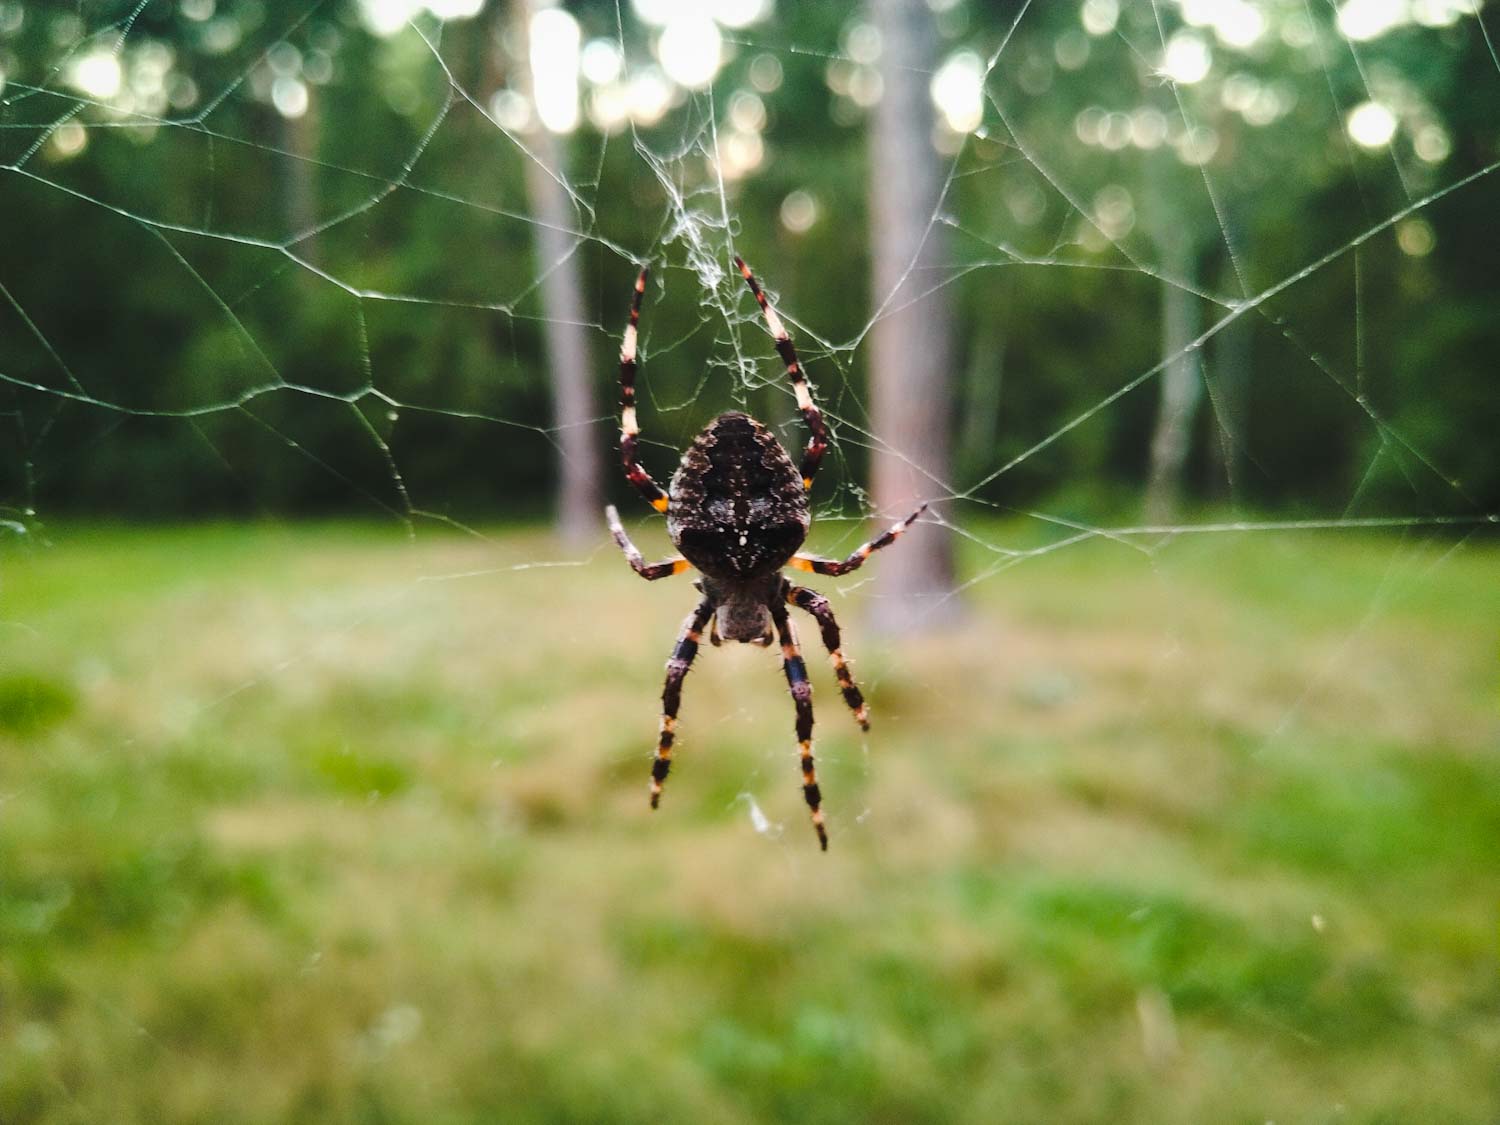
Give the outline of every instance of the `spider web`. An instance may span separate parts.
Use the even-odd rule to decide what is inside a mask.
[[[604,383],[636,263],[658,267],[645,315],[642,380],[645,457],[658,475],[723,400],[775,414],[790,448],[800,444],[789,392],[754,307],[728,264],[745,218],[740,201],[753,179],[726,174],[729,103],[720,88],[685,95],[657,124],[581,141],[567,167],[543,160],[529,135],[509,126],[450,45],[454,26],[421,12],[382,44],[421,84],[390,95],[424,104],[412,144],[335,159],[298,152],[295,132],[271,138],[221,128],[225,106],[277,97],[289,46],[305,60],[319,52],[320,24],[345,10],[330,0],[289,15],[275,8],[220,53],[215,79],[186,111],[121,109],[65,83],[69,68],[101,49],[135,65],[151,45],[139,25],[156,0],[144,0],[74,28],[43,79],[4,86],[4,189],[19,213],[41,195],[95,232],[94,250],[168,255],[179,282],[167,299],[191,304],[212,328],[223,363],[189,387],[157,388],[148,368],[107,394],[25,292],[26,262],[7,262],[0,291],[10,338],[0,380],[13,390],[11,421],[27,483],[3,514],[7,533],[44,536],[35,483],[38,459],[87,460],[119,425],[142,423],[194,429],[211,457],[257,501],[255,457],[227,452],[216,424],[231,418],[325,475],[334,493],[415,532],[432,522],[485,538],[482,521],[424,484],[414,451],[421,442],[475,429],[551,457],[559,434],[506,407],[535,386],[515,334],[546,319],[539,290],[562,259],[514,270],[540,221],[509,194],[476,192],[451,155],[477,147],[500,168],[538,165],[565,193],[574,217],[570,250],[601,278],[586,307],[601,374],[600,445],[617,424]],[[1351,61],[1369,98],[1402,79],[1311,1],[1297,5],[1314,34],[1316,67],[1300,75],[1294,93],[1340,141],[1360,191],[1322,243],[1271,256],[1231,222],[1226,202],[1242,163],[1189,162],[1191,204],[1210,216],[1211,242],[1230,264],[1222,284],[1183,274],[1104,197],[1071,135],[1087,108],[1057,114],[1049,136],[1019,106],[1053,96],[1026,86],[1039,49],[1026,33],[1044,14],[1027,0],[998,28],[973,19],[944,43],[977,54],[983,99],[977,123],[948,137],[944,197],[925,225],[946,246],[946,266],[931,277],[912,268],[864,321],[844,332],[801,316],[787,262],[752,262],[791,328],[835,436],[814,514],[852,546],[873,511],[853,451],[890,450],[870,421],[862,389],[869,334],[880,321],[937,293],[982,294],[999,279],[1080,272],[1117,289],[1123,315],[1156,316],[1154,291],[1173,287],[1206,304],[1212,315],[1170,354],[1088,369],[1086,405],[1065,408],[1034,433],[1006,432],[981,462],[950,475],[920,463],[947,525],[977,557],[959,595],[1093,541],[1121,544],[1153,566],[1183,537],[1394,530],[1390,583],[1414,583],[1497,517],[1415,430],[1390,416],[1365,384],[1364,358],[1373,314],[1361,284],[1365,252],[1454,198],[1495,193],[1496,160],[1454,174],[1443,161],[1426,169],[1391,144],[1384,162],[1355,151],[1343,133],[1350,107],[1334,72]],[[1214,518],[1101,523],[1084,504],[1016,502],[1006,482],[1076,471],[1069,443],[1144,401],[1173,362],[1197,356],[1241,322],[1272,328],[1292,413],[1302,395],[1333,403],[1367,435],[1368,467],[1340,502],[1283,491],[1277,519],[1234,514],[1257,507],[1239,474],[1276,474],[1250,443],[1237,450],[1236,423],[1208,380],[1206,409],[1226,446],[1225,505]],[[1090,52],[1141,61],[1152,71],[1165,129],[1190,149],[1201,125],[1179,79],[1162,71],[1183,18],[1178,5],[1151,0],[1086,41]],[[823,41],[788,42],[773,21],[726,34],[738,58],[771,58],[784,73],[865,74],[855,11]],[[405,371],[397,339],[436,326],[500,339],[492,386],[479,389]],[[274,212],[232,214],[217,196],[241,168],[274,168],[291,182],[309,165],[318,168],[321,196],[300,227]],[[90,156],[56,157],[109,146],[116,168],[130,166],[132,141],[141,160],[194,169],[208,184],[190,211],[153,197],[150,178],[89,175]],[[280,341],[269,295],[331,307],[318,382],[290,374],[308,367]],[[434,227],[445,232],[442,269],[426,271],[414,286],[390,284],[361,261],[370,240],[415,240]],[[1347,302],[1353,346],[1305,336],[1298,302]],[[611,230],[599,194],[621,166],[644,200],[630,229]],[[615,39],[628,78],[644,57],[644,34],[628,8],[589,32]],[[334,418],[360,433],[371,463],[349,465],[319,446]],[[60,454],[48,441],[60,418],[93,417],[96,436]],[[285,652],[238,690],[282,676],[310,653]],[[1446,33],[1490,42],[1486,23],[1469,10]],[[596,552],[523,562],[522,566],[581,566],[609,548],[602,532]],[[756,831],[778,834],[752,793],[742,794]],[[766,785],[781,787],[782,753],[767,750]],[[491,579],[499,570],[426,575],[427,580]],[[988,516],[1024,517],[1025,536]],[[700,373],[677,383],[661,372],[692,367]],[[857,598],[863,574],[839,590]]]

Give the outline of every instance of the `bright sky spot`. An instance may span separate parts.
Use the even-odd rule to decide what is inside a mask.
[[[1346,0],[1337,8],[1337,22],[1339,31],[1349,39],[1357,42],[1375,39],[1407,21],[1409,13],[1407,0]]]
[[[583,46],[581,57],[581,69],[584,76],[591,84],[598,85],[613,82],[620,76],[623,70],[623,59],[618,45],[613,40],[596,37]]]
[[[1379,102],[1367,101],[1357,106],[1348,114],[1346,125],[1349,136],[1362,147],[1373,150],[1387,146],[1394,137],[1398,121],[1391,109]]]
[[[735,128],[743,132],[758,132],[764,129],[767,119],[764,103],[757,95],[744,90],[738,90],[731,97],[729,102],[728,119]]]
[[[1089,37],[1075,29],[1069,29],[1060,34],[1054,42],[1054,56],[1059,66],[1068,71],[1078,70],[1087,62],[1090,52]]]
[[[595,87],[589,97],[589,117],[596,130],[608,136],[620,132],[630,117],[630,104],[626,88],[621,83],[612,82]]]
[[[773,54],[763,53],[755,57],[750,63],[749,74],[752,85],[761,93],[772,93],[781,86],[783,79],[783,69],[779,60]]]
[[[377,36],[388,37],[400,31],[419,13],[425,10],[441,20],[455,20],[471,18],[479,14],[483,7],[483,0],[359,0],[360,17],[368,29]]]
[[[1167,138],[1168,126],[1165,116],[1159,111],[1150,107],[1142,107],[1132,113],[1130,121],[1130,139],[1135,146],[1144,150],[1151,150],[1160,146]]]
[[[872,67],[854,66],[850,70],[845,93],[857,106],[868,109],[879,103],[883,95],[883,79],[879,71]]]
[[[762,20],[770,15],[773,6],[771,0],[711,0],[708,4],[709,13],[722,26],[733,29],[742,29]]]
[[[737,179],[752,171],[761,164],[765,154],[764,143],[758,134],[731,131],[720,138],[718,168],[726,179]]]
[[[1117,240],[1129,233],[1135,222],[1135,214],[1131,195],[1123,186],[1111,184],[1100,190],[1094,198],[1094,218],[1097,225],[1108,239]]]
[[[1450,26],[1464,15],[1478,15],[1478,0],[1412,0],[1412,15],[1416,22],[1425,26],[1434,27]]]
[[[1236,112],[1242,112],[1253,102],[1261,87],[1257,78],[1248,72],[1236,72],[1225,79],[1220,90],[1220,100],[1225,107]]]
[[[1186,85],[1197,83],[1207,76],[1211,66],[1212,54],[1206,41],[1191,31],[1177,31],[1168,41],[1162,69],[1167,76],[1176,82]]]
[[[673,17],[666,25],[657,44],[658,57],[666,74],[679,84],[689,89],[700,89],[710,85],[721,64],[722,36],[713,19],[698,12],[689,12]]]
[[[1214,22],[1215,32],[1221,42],[1232,47],[1243,49],[1253,46],[1266,31],[1266,19],[1259,8],[1242,0],[1228,0],[1220,6]]]
[[[87,95],[99,99],[110,99],[119,92],[122,82],[122,71],[118,58],[111,51],[95,51],[80,57],[72,64],[70,80],[72,84]]]
[[[77,121],[68,121],[59,126],[51,135],[50,146],[52,154],[63,159],[71,158],[82,152],[88,142],[87,132]]]
[[[360,0],[360,15],[367,28],[377,36],[387,37],[401,30],[415,13],[419,5],[415,0]]]
[[[1435,247],[1435,234],[1430,224],[1422,217],[1413,217],[1398,223],[1396,229],[1397,244],[1403,252],[1412,257],[1422,257],[1430,253]]]
[[[507,89],[500,89],[491,98],[489,109],[492,116],[502,129],[512,134],[525,132],[530,128],[532,120],[532,109],[530,101],[519,92]]]
[[[799,234],[804,233],[814,225],[818,216],[818,207],[816,199],[809,192],[799,189],[788,194],[782,202],[779,214],[782,225],[790,232]]]
[[[442,20],[454,20],[472,18],[480,13],[484,5],[484,0],[426,0],[425,6],[433,15]]]
[[[1109,112],[1103,117],[1099,132],[1098,142],[1107,150],[1118,151],[1123,149],[1132,142],[1133,129],[1131,117],[1123,112]]]
[[[964,50],[956,53],[947,60],[931,80],[931,96],[949,128],[958,133],[969,133],[978,127],[983,117],[983,62],[975,52]]]
[[[1430,123],[1424,125],[1417,130],[1414,140],[1414,148],[1419,158],[1428,163],[1440,163],[1450,155],[1452,146],[1448,133],[1441,125]]]
[[[1194,27],[1207,27],[1214,24],[1221,0],[1179,0],[1184,21]]]
[[[581,35],[578,23],[571,14],[560,8],[548,8],[534,12],[529,30],[533,93],[537,115],[544,126],[553,133],[571,133],[579,123],[578,79]]]
[[[659,121],[670,107],[672,99],[672,88],[660,71],[653,66],[633,69],[628,85],[628,98],[632,120],[641,125],[650,126]]]
[[[1093,145],[1098,144],[1105,117],[1105,111],[1097,106],[1091,106],[1079,112],[1075,118],[1074,127],[1077,138],[1085,144]]]
[[[688,0],[631,0],[631,6],[639,18],[644,22],[658,27],[663,26],[675,15],[688,11],[696,7]]]
[[[869,65],[875,63],[879,58],[883,48],[882,36],[879,30],[871,24],[860,22],[851,26],[846,32],[843,38],[844,52],[855,62]]]
[[[1182,162],[1191,165],[1200,166],[1208,163],[1218,151],[1219,141],[1217,132],[1210,127],[1198,126],[1185,133],[1176,145],[1179,158]]]
[[[1085,0],[1082,6],[1080,15],[1083,26],[1089,34],[1097,36],[1107,35],[1114,31],[1119,19],[1119,0]]]
[[[307,86],[297,78],[282,76],[276,79],[272,87],[272,103],[283,117],[295,119],[304,116],[309,106],[309,92]]]

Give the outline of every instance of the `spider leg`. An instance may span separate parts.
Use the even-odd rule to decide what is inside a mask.
[[[637,451],[639,430],[635,402],[636,357],[640,311],[649,269],[643,268],[635,284],[629,319],[624,335],[620,354],[621,416],[621,431],[620,448],[623,466],[627,479],[658,512],[666,512],[669,498],[638,462]]]
[[[783,604],[775,602],[769,608],[782,647],[784,668],[796,714],[796,730],[801,758],[804,797],[822,850],[827,851],[828,837],[821,808],[821,795],[816,776],[812,745],[813,716],[811,687],[797,641],[795,628]]]
[[[801,474],[805,488],[809,489],[828,445],[828,431],[821,412],[812,399],[810,388],[789,335],[779,317],[769,303],[750,270],[741,258],[735,256],[734,261],[758,303],[774,338],[776,350],[782,359],[791,380],[797,404],[811,433],[802,461]]]
[[[843,561],[798,553],[786,565],[799,569],[826,576],[840,576],[858,569],[872,553],[895,542],[927,508],[928,504],[924,503],[908,517],[892,526],[880,536],[862,545]]]
[[[829,654],[844,699],[862,730],[869,731],[868,708],[860,690],[854,681],[840,648],[840,629],[828,599],[823,595],[809,588],[788,584],[785,593],[786,601],[810,613],[819,623],[823,643]]]
[[[629,538],[620,521],[618,511],[612,504],[605,508],[610,530],[615,541],[625,555],[631,567],[644,579],[652,581],[682,573],[690,568],[688,561],[680,556],[649,564],[644,562],[642,554]]]
[[[669,772],[678,712],[680,705],[682,683],[696,657],[703,628],[714,612],[714,603],[706,596],[685,621],[671,656],[666,665],[667,671],[662,695],[663,709],[658,746],[653,759],[650,803],[653,810],[658,807],[663,784]]]

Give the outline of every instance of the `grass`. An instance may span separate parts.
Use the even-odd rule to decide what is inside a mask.
[[[1500,717],[1496,654],[1500,559],[1496,546],[1330,533],[1202,536],[1141,553],[1107,540],[1070,547],[982,580],[967,591],[968,622],[943,636],[880,644],[859,623],[869,587],[826,580],[874,707],[875,729],[863,739],[843,712],[825,663],[812,661],[832,851],[820,856],[800,802],[790,706],[772,653],[708,648],[688,681],[678,764],[657,815],[644,802],[663,658],[693,595],[682,581],[642,585],[605,546],[579,564],[539,533],[405,539],[382,527],[63,528],[50,547],[6,548],[0,606],[0,1122],[1096,1121],[1473,1122],[1500,1115]],[[1024,526],[976,528],[988,543],[1023,543]],[[975,575],[998,559],[975,548],[965,565]]]

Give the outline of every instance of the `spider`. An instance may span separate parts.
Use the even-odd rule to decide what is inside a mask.
[[[782,650],[784,671],[794,703],[805,800],[822,850],[827,851],[828,839],[813,756],[811,687],[787,605],[798,606],[817,621],[845,702],[863,731],[869,729],[868,708],[841,652],[839,626],[827,598],[812,589],[792,584],[780,571],[787,566],[821,575],[838,576],[858,569],[872,553],[896,541],[928,506],[924,505],[841,561],[797,552],[811,524],[807,494],[828,445],[828,432],[788,334],[748,267],[738,256],[733,260],[759,305],[787,371],[801,413],[811,433],[799,472],[772,432],[757,420],[739,411],[724,412],[696,436],[664,492],[639,463],[635,383],[639,316],[649,270],[638,275],[620,357],[622,463],[627,478],[656,511],[666,513],[668,532],[680,555],[648,564],[627,535],[613,506],[605,508],[612,536],[637,574],[650,582],[695,569],[703,576],[692,583],[703,597],[685,621],[667,665],[659,739],[651,771],[650,804],[655,810],[670,768],[683,682],[695,658],[705,626],[715,647],[725,640],[768,646],[774,632]]]

